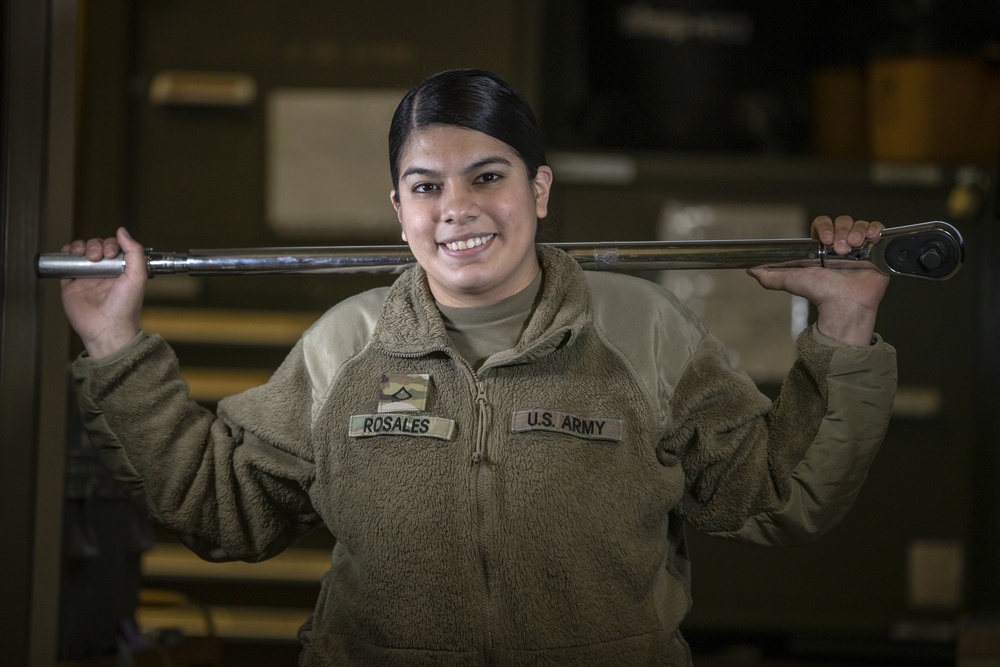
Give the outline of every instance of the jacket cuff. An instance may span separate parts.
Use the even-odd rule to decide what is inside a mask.
[[[140,330],[132,340],[116,352],[104,357],[96,358],[92,357],[85,351],[78,356],[76,363],[82,366],[93,368],[114,365],[126,357],[149,337],[146,333]]]
[[[872,339],[869,346],[861,346],[844,343],[821,333],[815,323],[810,328],[813,339],[820,344],[835,347],[859,349],[865,349],[883,342],[883,340],[879,334],[873,333]]]

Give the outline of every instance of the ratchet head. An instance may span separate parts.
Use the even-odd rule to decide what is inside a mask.
[[[965,256],[964,240],[958,230],[950,224],[940,221],[922,223],[885,229],[879,242],[872,246],[869,260],[885,273],[931,280],[945,280],[955,275],[961,267]]]

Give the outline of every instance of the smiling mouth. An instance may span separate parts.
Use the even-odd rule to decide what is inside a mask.
[[[448,249],[454,251],[461,251],[471,249],[482,245],[488,242],[494,238],[496,234],[488,234],[486,235],[443,244]]]

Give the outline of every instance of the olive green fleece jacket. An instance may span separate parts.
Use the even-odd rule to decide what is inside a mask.
[[[516,348],[493,356],[476,372],[453,350],[420,267],[407,271],[390,287],[367,292],[335,306],[306,333],[267,384],[220,402],[216,416],[190,401],[173,353],[159,337],[142,335],[114,359],[78,359],[75,371],[84,419],[105,460],[121,479],[140,482],[156,517],[207,559],[267,559],[323,521],[337,540],[314,614],[301,632],[301,665],[688,665],[691,657],[678,628],[691,603],[684,526],[765,545],[811,540],[839,521],[854,500],[885,432],[895,386],[895,351],[880,340],[865,348],[834,345],[810,329],[799,338],[799,357],[773,405],[746,376],[730,367],[724,349],[672,295],[651,282],[616,274],[584,273],[564,253],[542,246],[543,285],[539,302]]]

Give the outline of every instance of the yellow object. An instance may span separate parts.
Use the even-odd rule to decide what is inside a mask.
[[[877,58],[869,62],[867,86],[873,159],[887,161],[921,161],[966,162],[991,161],[1000,156],[1000,74],[975,56],[950,55]]]

